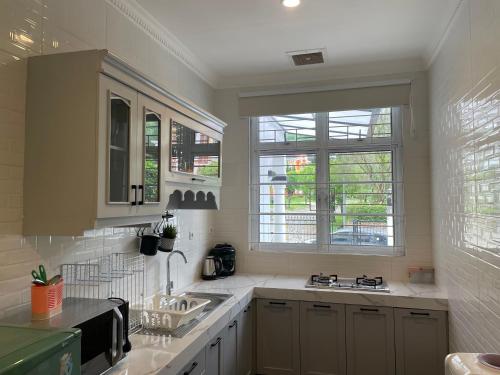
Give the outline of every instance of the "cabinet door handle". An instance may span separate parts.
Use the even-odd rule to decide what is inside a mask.
[[[235,319],[231,325],[229,325],[229,328],[232,328],[236,326],[237,325],[237,321]]]
[[[414,311],[410,312],[411,315],[418,316],[428,316],[431,314],[427,312],[412,312]]]
[[[286,305],[286,302],[280,302],[270,301],[269,304],[272,305]]]
[[[219,345],[219,344],[221,341],[221,337],[218,337],[216,341],[209,346],[212,347],[212,348],[218,345]]]
[[[144,203],[144,186],[142,185],[138,185],[138,189],[142,190],[141,191],[141,199],[138,203],[138,205],[143,205]]]
[[[132,207],[133,206],[137,205],[137,185],[133,184],[135,185],[131,185],[131,189],[134,190],[134,197],[135,195],[134,201],[131,202]]]
[[[329,309],[332,307],[329,305],[324,305],[314,304],[313,307],[316,308],[325,308]]]
[[[194,177],[190,179],[193,181],[204,182],[207,180],[203,179]]]
[[[191,374],[198,365],[198,362],[193,362],[193,363],[190,369],[189,370],[184,372],[184,375],[188,375]]]
[[[360,311],[371,312],[378,312],[379,310],[380,309],[372,308],[360,308]]]

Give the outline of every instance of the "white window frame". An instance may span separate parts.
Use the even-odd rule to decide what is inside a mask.
[[[325,253],[360,255],[400,256],[405,255],[404,242],[404,210],[403,167],[403,139],[402,135],[403,127],[408,116],[407,106],[392,107],[392,126],[390,138],[367,138],[348,141],[342,140],[330,140],[329,133],[328,112],[316,113],[316,141],[280,143],[259,143],[258,117],[250,117],[250,169],[249,244],[250,250],[277,252]],[[330,223],[328,181],[329,183],[329,153],[358,152],[361,151],[392,151],[393,190],[394,246],[390,247],[339,245],[329,244],[329,227]],[[316,199],[317,244],[280,243],[260,243],[259,206],[259,156],[277,154],[304,154],[311,153],[316,154],[316,183],[318,187]]]

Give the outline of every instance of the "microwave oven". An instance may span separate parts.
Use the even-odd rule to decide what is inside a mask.
[[[81,330],[81,374],[94,375],[102,374],[120,361],[131,348],[128,331],[129,327],[129,306],[127,301],[118,298],[104,299],[74,298],[65,298],[63,302],[63,307],[61,313],[49,319],[41,321],[31,321],[31,310],[29,306],[13,315],[2,319],[2,323],[14,324],[36,328],[57,329],[76,328]]]

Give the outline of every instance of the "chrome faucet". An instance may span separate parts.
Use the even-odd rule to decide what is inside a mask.
[[[171,281],[170,274],[170,258],[176,253],[182,256],[186,264],[188,263],[188,262],[183,252],[182,252],[178,250],[174,250],[170,252],[169,252],[167,256],[166,266],[167,270],[167,276],[166,295],[170,297],[173,287],[173,281]]]

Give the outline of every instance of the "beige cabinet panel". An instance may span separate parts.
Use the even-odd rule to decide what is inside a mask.
[[[184,368],[184,369],[179,372],[178,375],[203,375],[206,373],[205,370],[205,349],[203,349],[192,359]]]
[[[252,307],[252,303],[249,303],[240,313],[238,317],[238,331],[237,354],[238,375],[250,375],[253,371],[254,343],[254,310]]]
[[[220,186],[222,175],[221,165],[222,145],[222,134],[199,123],[180,113],[172,112],[170,119],[170,128],[169,161],[168,170],[166,174],[166,180],[170,182],[189,184],[193,186]]]
[[[443,311],[430,311],[426,310],[394,308],[395,320],[396,371],[397,375],[442,375],[444,372],[444,359],[448,352],[447,313]]]
[[[394,314],[392,308],[385,307],[346,305],[346,340],[347,362],[347,375],[391,375],[395,374],[394,330]]]
[[[99,147],[98,210],[97,214],[98,218],[133,216],[137,214],[137,207],[136,203],[138,178],[138,144],[137,101],[138,95],[136,91],[120,83],[102,75],[99,80],[100,91],[99,102]]]
[[[169,144],[169,120],[171,111],[164,105],[146,96],[139,94],[138,99],[138,139],[137,143],[138,147],[138,169],[139,199],[140,203],[137,207],[139,215],[161,215],[165,209],[168,200],[165,191],[165,164],[168,164]]]
[[[207,344],[206,349],[206,375],[223,375],[223,336],[224,332],[220,332],[212,341]]]
[[[237,354],[238,332],[238,320],[234,319],[225,329],[224,335],[223,350],[223,374],[226,375],[233,374],[237,375]]]
[[[317,302],[301,302],[300,315],[301,368],[301,375],[345,375],[346,371],[345,323],[345,305]]]
[[[257,373],[268,375],[300,374],[300,345],[299,341],[300,309],[300,302],[296,301],[257,299]]]

